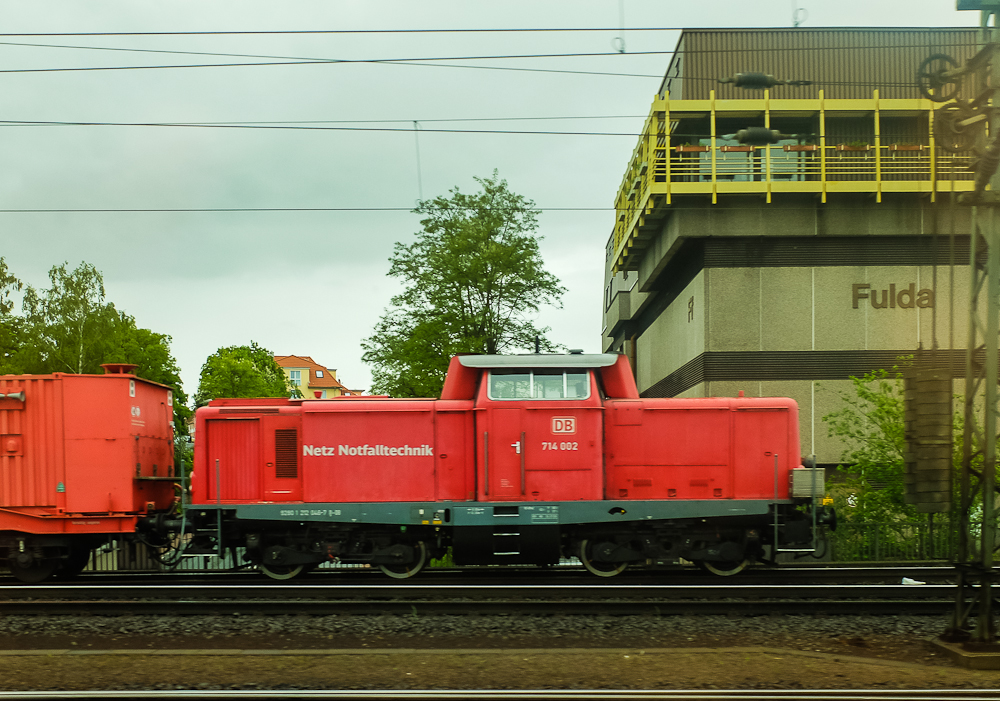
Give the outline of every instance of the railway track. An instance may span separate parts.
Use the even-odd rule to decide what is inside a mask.
[[[715,585],[725,582],[765,584],[812,583],[899,584],[904,577],[930,584],[952,584],[956,580],[954,567],[942,565],[914,565],[908,566],[834,567],[783,566],[778,568],[760,567],[746,570],[732,579],[723,579],[694,568],[628,571],[612,579],[600,580],[580,568],[564,567],[550,569],[506,567],[501,574],[494,568],[426,569],[408,583],[455,585],[472,584],[511,585],[546,584],[570,586],[604,584],[608,586],[659,584]],[[368,582],[391,587],[393,583],[375,569],[320,569],[289,582],[270,581],[254,569],[193,572],[86,572],[75,581],[82,584],[132,584],[146,586],[153,584],[269,584],[276,587],[285,587],[292,583],[329,584]],[[16,584],[16,580],[0,571],[0,585]]]
[[[450,701],[460,699],[479,701],[718,701],[725,699],[763,701],[942,701],[995,701],[998,697],[995,690],[921,690],[917,689],[897,690],[874,689],[868,690],[648,690],[406,690],[202,690],[37,692],[0,692],[0,701],[46,701],[50,699],[179,699],[198,700],[247,698],[256,699],[320,699],[334,701],[380,701],[384,699],[403,699],[409,701]]]
[[[954,587],[946,584],[905,585],[897,584],[769,584],[748,583],[704,584],[487,584],[389,583],[284,584],[234,582],[223,584],[130,584],[0,585],[0,614],[135,614],[156,615],[253,614],[368,615],[375,614],[456,615],[543,614],[667,615],[688,614],[830,614],[936,615],[948,612],[954,605]]]

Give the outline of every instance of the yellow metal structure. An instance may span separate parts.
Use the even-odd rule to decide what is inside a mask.
[[[655,229],[660,219],[685,196],[705,196],[715,205],[720,195],[760,195],[769,204],[780,193],[813,193],[825,204],[829,193],[868,193],[879,203],[885,193],[919,193],[935,201],[938,192],[972,191],[971,154],[938,154],[933,137],[933,112],[941,105],[924,99],[880,99],[876,90],[871,99],[825,99],[821,90],[815,99],[771,99],[766,90],[762,99],[717,100],[713,90],[707,100],[670,100],[668,95],[655,98],[615,202],[617,212],[613,243],[615,271],[638,269],[642,235]],[[764,127],[775,128],[775,120],[818,118],[819,131],[811,143],[752,146],[717,145],[722,136],[716,133],[717,119],[746,118],[748,122],[763,117]],[[886,117],[925,117],[930,127],[926,144],[884,144],[879,123]],[[827,117],[869,119],[874,121],[874,144],[827,143]],[[669,132],[684,133],[684,120],[709,120],[711,133],[697,145],[671,145]]]

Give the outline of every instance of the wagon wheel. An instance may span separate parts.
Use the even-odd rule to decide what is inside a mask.
[[[697,561],[696,564],[702,569],[713,574],[720,576],[731,576],[737,574],[745,569],[750,563],[749,559],[745,559],[741,561],[719,561],[715,562],[709,561]]]
[[[627,562],[617,563],[596,562],[591,560],[592,550],[587,539],[581,541],[579,549],[579,558],[586,569],[590,572],[600,577],[612,577],[618,575],[627,568]]]
[[[33,560],[27,564],[19,563],[15,557],[14,559],[9,560],[8,565],[10,570],[14,577],[23,582],[32,584],[41,582],[49,578],[58,568],[58,560],[52,559]]]
[[[55,578],[63,580],[75,578],[84,570],[89,562],[91,555],[91,548],[73,548],[66,559],[60,563],[60,567],[55,573]]]
[[[424,543],[421,541],[417,543],[415,548],[418,554],[418,558],[416,562],[398,565],[379,565],[379,569],[385,574],[390,577],[398,579],[404,579],[409,578],[415,575],[423,569],[427,560],[427,550]]]
[[[275,580],[287,580],[295,578],[302,573],[304,569],[304,565],[265,565],[261,563],[258,568],[268,577]]]
[[[919,66],[917,73],[917,86],[922,95],[926,98],[936,102],[946,102],[954,98],[959,92],[961,85],[960,80],[953,78],[946,78],[943,74],[958,67],[956,61],[950,56],[943,54],[932,54],[923,60]]]

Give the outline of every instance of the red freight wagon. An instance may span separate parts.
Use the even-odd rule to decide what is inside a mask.
[[[355,397],[326,400],[222,399],[198,410],[191,528],[195,548],[244,547],[248,559],[274,578],[288,578],[326,561],[369,563],[398,578],[415,574],[429,558],[451,549],[456,564],[551,564],[568,555],[578,556],[590,571],[603,576],[615,575],[629,565],[693,560],[722,575],[738,571],[756,558],[784,550],[812,551],[816,525],[832,520],[832,513],[811,502],[823,490],[822,471],[800,466],[797,407],[792,400],[751,398],[640,399],[626,357],[614,355],[526,355],[454,357],[440,400]]]
[[[170,508],[174,501],[172,399],[169,388],[126,373],[136,366],[106,365],[106,375],[0,375],[0,562],[23,581],[39,581],[56,572],[75,573],[85,566],[92,549],[110,534],[134,533],[139,518]]]

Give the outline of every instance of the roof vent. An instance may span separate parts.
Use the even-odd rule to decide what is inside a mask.
[[[137,364],[121,363],[106,363],[101,365],[105,372],[105,374],[131,374],[138,366]]]
[[[583,349],[569,349],[568,353],[571,354],[578,355],[583,354]]]

